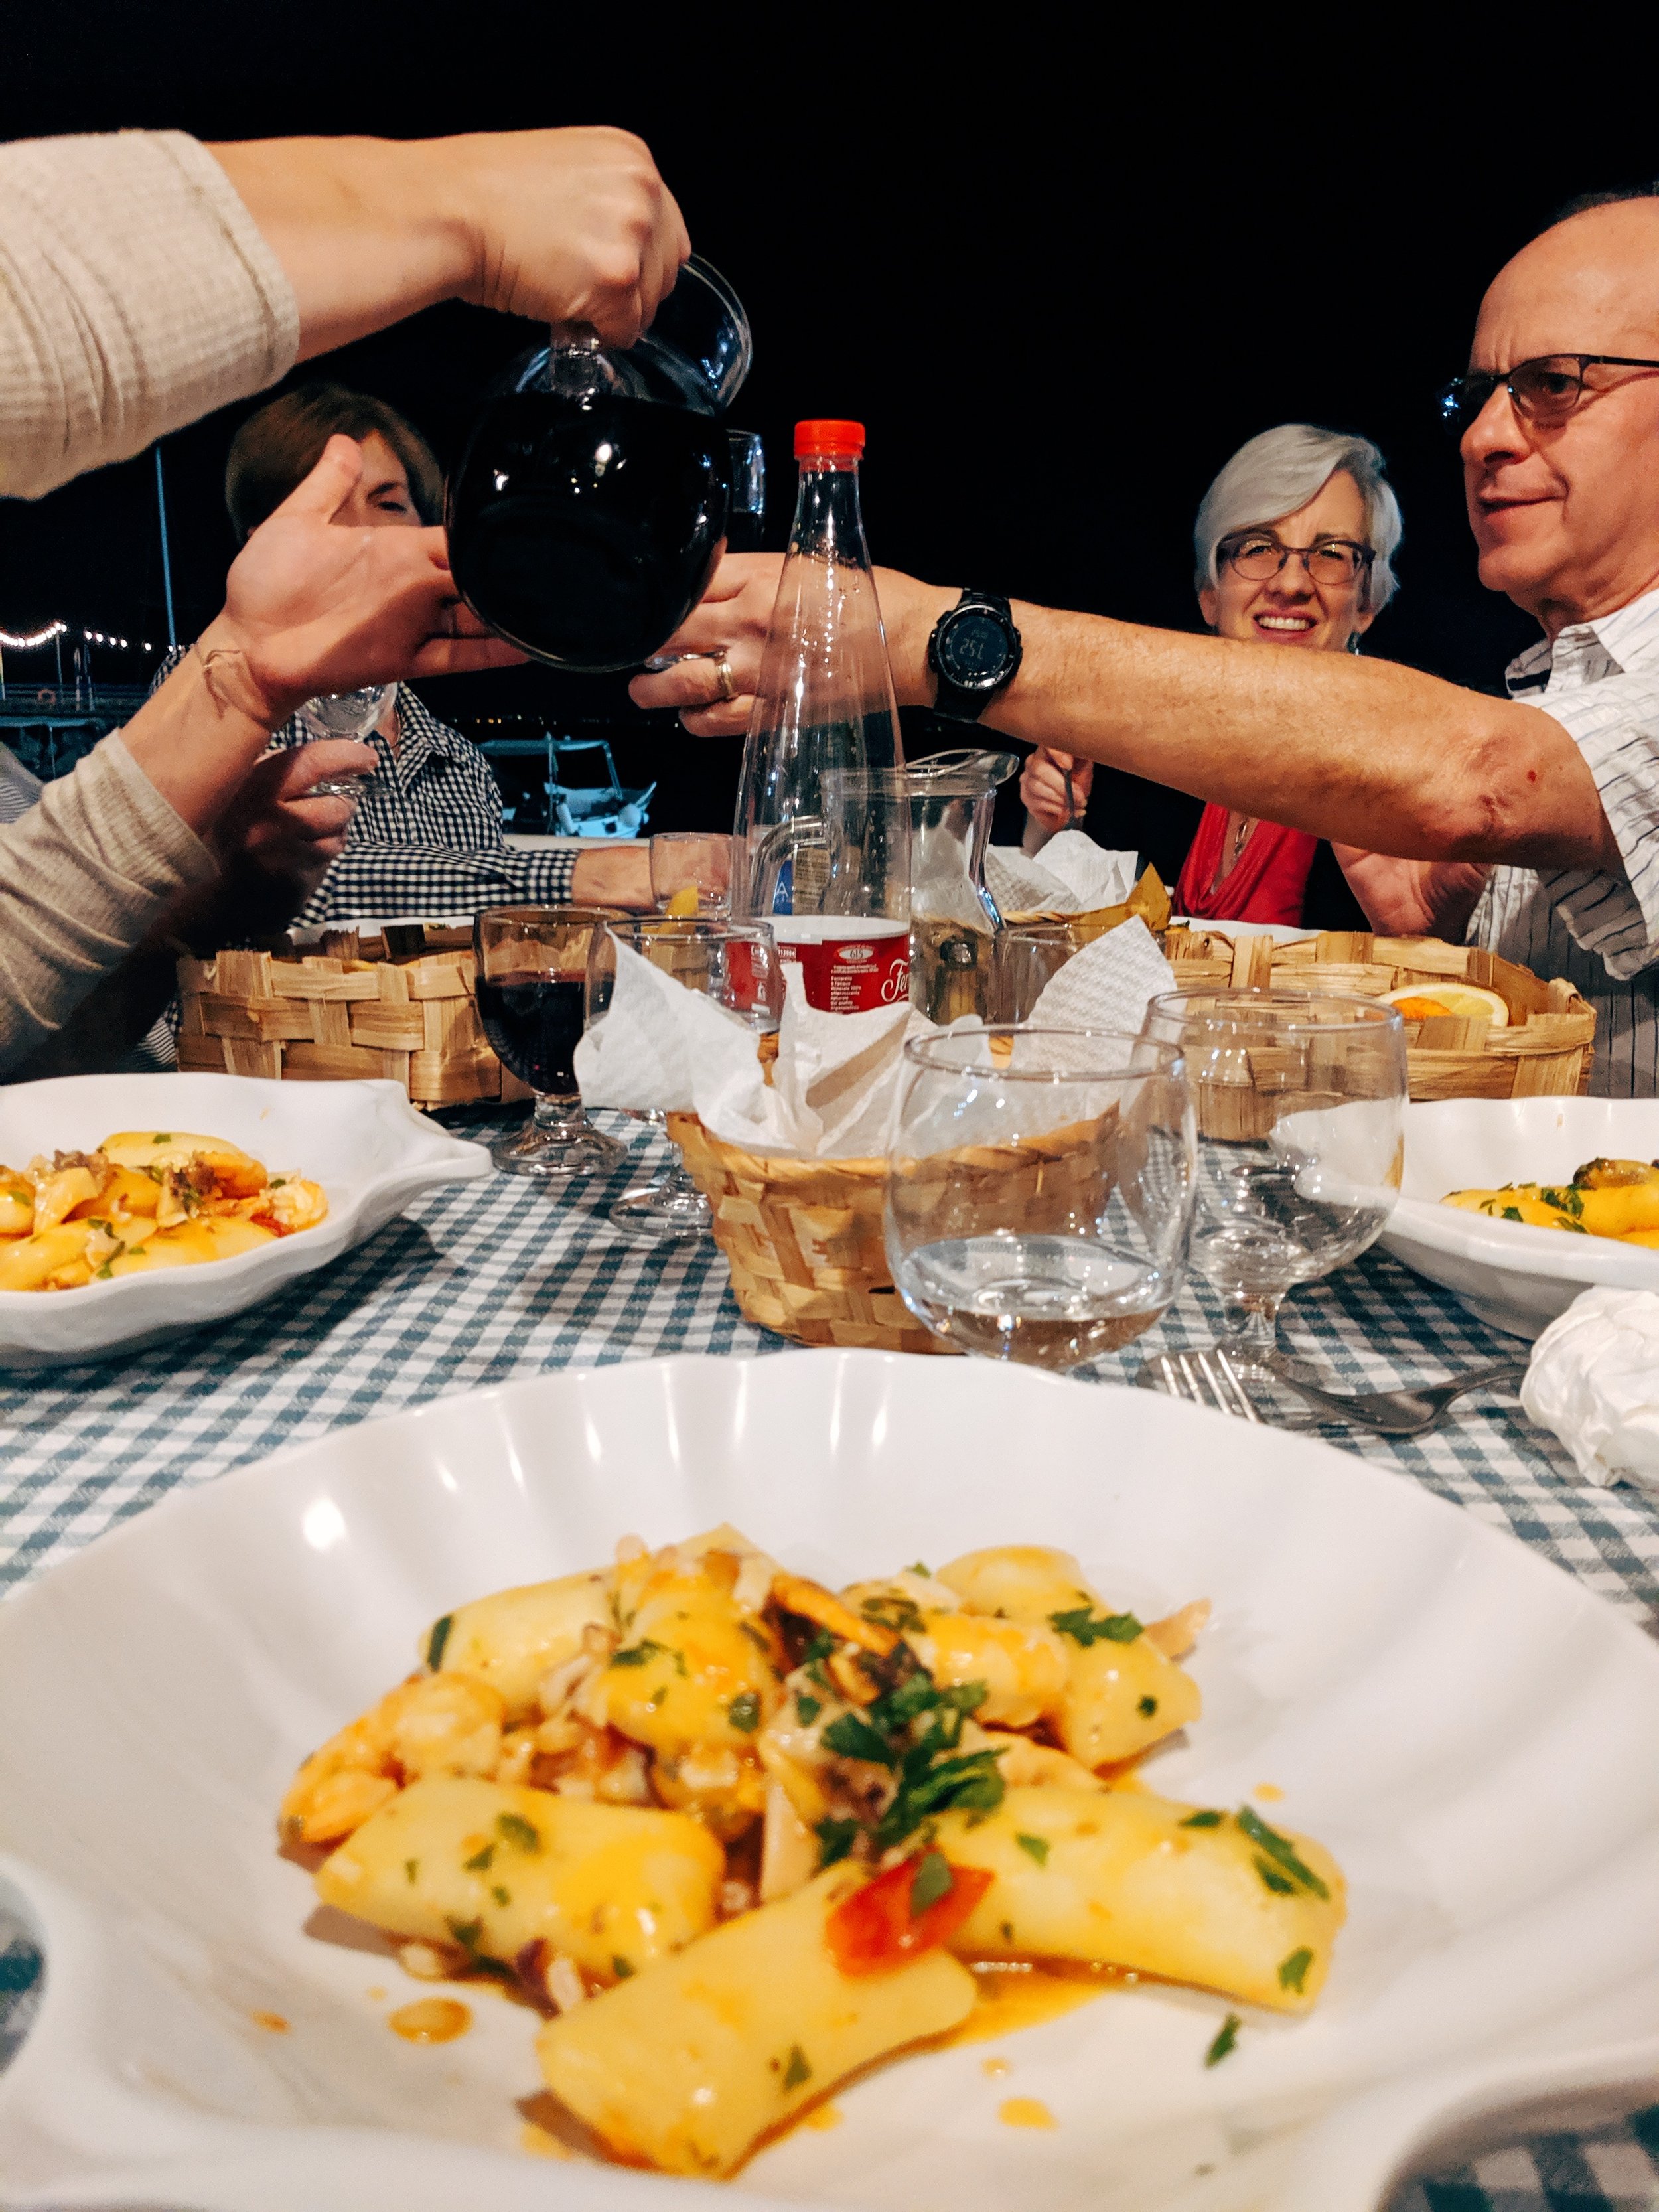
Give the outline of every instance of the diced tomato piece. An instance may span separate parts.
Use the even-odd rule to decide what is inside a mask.
[[[829,1948],[840,1971],[853,1977],[889,1971],[945,1943],[964,1923],[995,1879],[988,1870],[948,1865],[937,1851],[915,1855],[881,1874],[840,1903],[827,1918],[825,1931]],[[930,1869],[923,1891],[937,1890],[939,1879],[931,1862],[945,1869],[950,1885],[917,1911],[914,1909],[916,1884],[925,1865]]]

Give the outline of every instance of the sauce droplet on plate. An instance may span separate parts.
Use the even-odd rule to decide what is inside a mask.
[[[425,2045],[447,2043],[466,2033],[473,2021],[470,2007],[452,1999],[427,1998],[403,2006],[388,2015],[386,2023],[392,2032],[409,2042]]]
[[[981,2071],[991,2080],[1005,2078],[1012,2072],[1011,2063],[1003,2057],[993,2057],[981,2061]]]
[[[272,2033],[288,2033],[290,2030],[290,2023],[287,2018],[276,2012],[266,2010],[254,2010],[250,2015],[255,2025]]]
[[[830,2101],[812,2106],[802,2115],[798,2124],[800,2127],[818,2131],[828,2131],[842,2124],[844,2115],[838,2106]]]
[[[1006,2126],[1052,2130],[1059,2125],[1048,2107],[1040,2100],[1025,2097],[1015,2097],[1005,2100],[999,2108],[999,2118]]]
[[[1277,1802],[1284,1799],[1285,1792],[1281,1787],[1270,1782],[1256,1784],[1252,1794],[1261,1800],[1270,1802]]]

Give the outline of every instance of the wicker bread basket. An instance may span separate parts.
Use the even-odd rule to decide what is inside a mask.
[[[670,1113],[667,1128],[714,1212],[713,1236],[729,1263],[734,1295],[747,1320],[806,1344],[933,1352],[951,1351],[910,1314],[892,1284],[884,1243],[883,1210],[886,1169],[883,1158],[801,1160],[757,1156],[716,1138],[693,1114]],[[1000,1203],[1008,1205],[1011,1177],[1022,1218],[1033,1226],[1068,1210],[1076,1185],[1099,1188],[1102,1145],[1110,1142],[1109,1115],[1091,1124],[1074,1124],[1017,1146],[984,1146],[948,1156],[939,1164],[941,1195],[961,1196],[963,1170],[996,1182]]]
[[[209,960],[181,959],[178,969],[183,1020],[177,1042],[179,1067],[295,1080],[388,1079],[402,1083],[417,1108],[526,1099],[532,1094],[502,1066],[482,1033],[474,1001],[475,964],[470,929],[413,925],[366,938],[351,930],[325,932],[319,950],[222,951]]]
[[[1410,1095],[1413,1100],[1571,1095],[1587,1090],[1593,1060],[1595,1012],[1571,983],[1541,980],[1525,969],[1479,948],[1457,946],[1432,938],[1389,938],[1361,933],[1328,932],[1304,942],[1277,945],[1265,934],[1240,933],[1236,939],[1194,929],[1172,929],[1164,943],[1179,987],[1280,988],[1373,997],[1418,984],[1429,994],[1437,981],[1468,982],[1496,992],[1509,1009],[1509,1026],[1495,1028],[1486,1020],[1451,1016],[1406,1021]]]

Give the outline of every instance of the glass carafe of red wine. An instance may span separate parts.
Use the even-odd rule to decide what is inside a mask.
[[[858,472],[866,442],[863,425],[842,420],[799,423],[794,441],[800,470],[797,506],[745,742],[734,825],[732,915],[770,922],[782,957],[801,966],[810,1003],[836,1012],[891,1003],[908,989],[908,830],[897,834],[844,818],[848,802],[874,805],[881,778],[902,766],[902,740],[882,620],[861,514]]]
[[[612,672],[641,665],[672,634],[702,596],[737,514],[752,514],[764,499],[763,456],[753,434],[728,428],[724,415],[750,367],[752,348],[744,310],[716,270],[694,258],[633,349],[607,350],[586,325],[559,325],[550,343],[517,362],[476,422],[447,491],[448,549],[456,584],[471,610],[501,635],[544,663],[582,672]]]

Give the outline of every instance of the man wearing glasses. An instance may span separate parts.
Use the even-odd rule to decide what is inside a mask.
[[[1470,938],[1545,975],[1568,976],[1598,1011],[1595,1090],[1607,1095],[1659,1096],[1659,194],[1592,204],[1543,232],[1501,270],[1480,307],[1468,373],[1445,388],[1440,407],[1459,444],[1481,580],[1535,616],[1545,638],[1510,668],[1510,700],[1494,700],[1399,665],[1335,654],[1275,653],[930,586],[885,569],[878,579],[898,697],[1160,781],[1246,815],[1304,829],[1352,848],[1350,879],[1381,927]],[[679,707],[690,730],[711,736],[744,729],[777,578],[775,557],[731,557],[671,648],[726,653],[738,696],[714,701],[709,661],[684,660],[632,686],[638,704]]]

